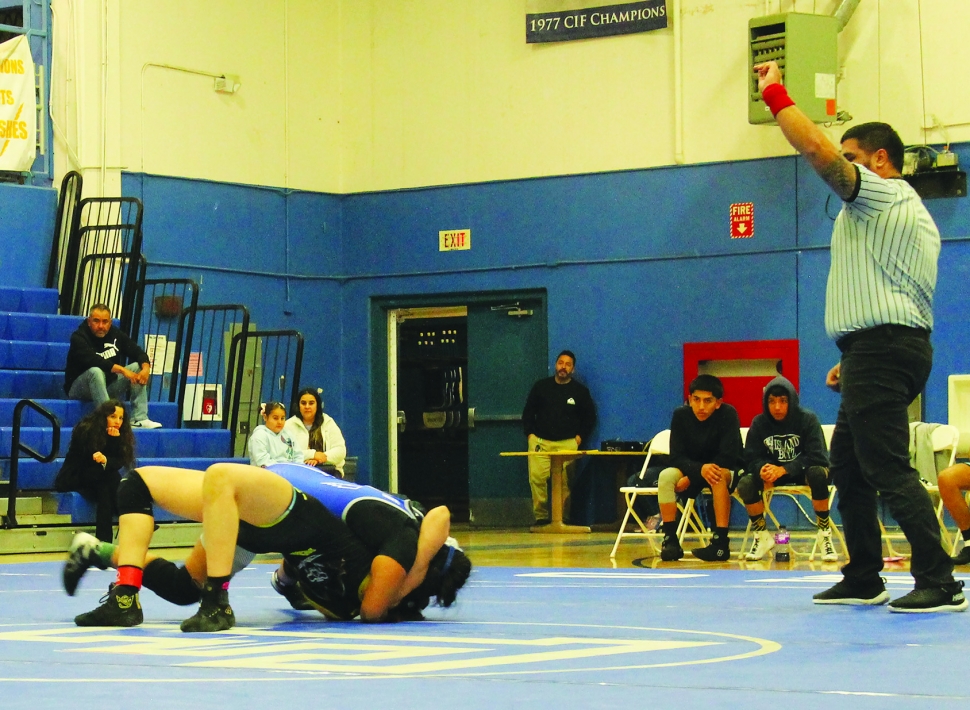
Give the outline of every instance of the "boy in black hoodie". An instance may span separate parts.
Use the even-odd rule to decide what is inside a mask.
[[[746,473],[738,482],[738,492],[746,506],[754,535],[752,547],[744,556],[746,560],[761,560],[775,544],[766,527],[762,493],[766,486],[809,485],[818,528],[817,544],[824,561],[838,561],[838,555],[833,546],[831,525],[829,517],[828,460],[826,444],[818,418],[814,413],[800,406],[798,394],[791,382],[779,375],[769,382],[764,391],[763,402],[764,412],[755,417],[747,434],[744,453]]]

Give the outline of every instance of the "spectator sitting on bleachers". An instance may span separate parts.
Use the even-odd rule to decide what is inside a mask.
[[[962,538],[963,547],[953,559],[953,563],[957,565],[965,565],[970,564],[970,511],[965,498],[965,491],[970,490],[970,464],[964,463],[958,463],[941,471],[938,476],[938,487],[940,496],[947,510],[960,530]]]
[[[738,492],[748,510],[753,536],[752,548],[744,555],[747,560],[761,560],[774,545],[774,539],[766,528],[763,494],[764,487],[808,485],[811,489],[812,504],[816,514],[818,547],[824,561],[838,561],[838,555],[833,545],[829,509],[829,465],[824,436],[817,415],[799,405],[799,396],[791,382],[779,375],[768,383],[763,394],[763,412],[755,417],[748,432],[745,444],[745,474],[738,482]]]
[[[113,537],[112,520],[117,511],[116,494],[121,477],[121,468],[131,470],[134,465],[134,437],[122,403],[113,398],[99,406],[80,420],[73,430],[67,454],[55,481],[55,490],[62,492],[76,491],[96,504],[96,536],[102,540],[110,541]]]
[[[297,447],[289,436],[283,430],[287,411],[281,402],[268,402],[261,405],[260,412],[265,424],[255,427],[247,444],[247,451],[251,465],[263,467],[276,463],[305,463],[313,465],[326,457],[323,453]]]
[[[667,561],[680,559],[684,554],[677,536],[677,494],[695,499],[706,487],[711,489],[715,518],[712,540],[707,547],[691,550],[694,556],[705,561],[727,561],[730,557],[728,533],[732,492],[742,469],[743,454],[738,413],[732,405],[723,402],[724,389],[721,381],[713,375],[701,374],[689,384],[690,402],[673,411],[670,429],[670,466],[661,472],[658,481],[658,498],[664,535],[660,559]]]
[[[148,383],[151,373],[150,360],[146,352],[119,328],[112,324],[110,309],[105,304],[97,304],[91,307],[88,317],[71,336],[65,371],[64,391],[70,399],[89,400],[99,405],[113,398],[121,400],[130,394],[132,408],[131,427],[149,429],[158,428],[162,425],[148,418]]]
[[[297,405],[291,409],[292,416],[285,422],[283,433],[291,439],[296,450],[309,450],[315,458],[307,463],[336,471],[340,477],[344,478],[344,466],[347,452],[345,440],[339,427],[333,419],[323,412],[323,403],[320,389],[305,388],[300,391]]]

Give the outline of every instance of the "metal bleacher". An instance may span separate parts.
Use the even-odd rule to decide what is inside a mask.
[[[67,400],[63,388],[63,376],[70,336],[83,320],[83,315],[57,315],[59,294],[55,289],[7,287],[0,287],[0,517],[0,553],[63,550],[76,530],[93,527],[94,506],[77,493],[55,493],[52,486],[69,442],[72,428],[94,406],[89,402]],[[135,430],[137,465],[170,465],[202,470],[215,461],[231,460],[231,431],[221,428],[180,428],[178,402],[151,401],[150,417],[164,425],[160,430]],[[21,453],[18,463],[15,517],[8,515],[13,418],[16,404],[28,398],[54,415],[60,426],[60,448],[55,459],[45,464]],[[25,408],[21,419],[20,442],[40,453],[51,452],[53,429],[50,421],[32,408]],[[196,523],[162,526],[155,537],[160,545],[190,545],[199,532]],[[157,518],[158,522],[175,520],[160,510]]]

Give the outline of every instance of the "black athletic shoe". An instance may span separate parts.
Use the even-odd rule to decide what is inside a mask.
[[[712,541],[707,547],[692,550],[692,555],[703,561],[711,562],[731,560],[730,550],[727,541],[722,542]]]
[[[954,565],[965,565],[970,564],[970,544],[966,544],[963,548],[957,555],[951,558]]]
[[[311,611],[316,609],[306,598],[302,591],[297,584],[285,585],[279,582],[278,575],[278,570],[273,572],[271,579],[271,585],[274,590],[285,598],[293,609],[303,611]]]
[[[677,538],[673,536],[668,536],[664,538],[660,555],[662,561],[673,561],[681,559],[684,555],[683,550]]]
[[[183,621],[180,626],[182,632],[214,632],[230,629],[236,624],[232,608],[229,604],[228,591],[221,591],[217,594],[212,594],[211,588],[207,587],[203,592],[202,602],[199,609],[195,615]]]
[[[96,547],[100,541],[95,537],[87,533],[82,532],[75,535],[69,548],[69,557],[63,568],[62,575],[64,587],[68,595],[73,596],[81,579],[89,567],[95,566],[101,569],[107,569],[96,552]]]
[[[940,586],[916,589],[901,597],[889,602],[889,611],[899,613],[959,612],[967,609],[968,603],[962,590],[964,585],[963,580],[957,580],[952,583]]]
[[[143,620],[143,613],[140,605],[138,591],[133,587],[125,585],[117,585],[112,587],[102,600],[102,604],[95,609],[75,617],[75,622],[78,626],[87,627],[132,627],[141,624]]]
[[[816,604],[867,605],[883,605],[889,600],[889,595],[885,588],[885,582],[881,579],[874,583],[867,585],[854,585],[847,580],[843,579],[829,589],[814,595],[812,600]]]

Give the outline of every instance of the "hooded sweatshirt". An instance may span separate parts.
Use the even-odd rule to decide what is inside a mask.
[[[818,418],[813,412],[800,406],[798,394],[791,382],[781,375],[771,380],[765,388],[763,399],[763,413],[755,417],[747,434],[745,446],[746,471],[757,475],[765,464],[777,465],[786,469],[788,475],[798,476],[811,466],[829,467],[829,462],[824,437]],[[776,386],[782,386],[787,392],[789,406],[787,416],[781,421],[775,421],[768,408],[769,391]]]

